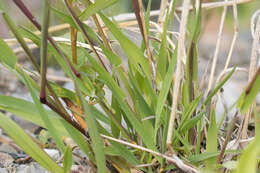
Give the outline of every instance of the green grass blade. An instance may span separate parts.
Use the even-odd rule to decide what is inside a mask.
[[[29,155],[42,166],[48,170],[52,172],[61,173],[63,173],[63,169],[56,164],[36,143],[34,143],[32,139],[24,132],[22,128],[21,128],[10,119],[7,116],[3,115],[0,111],[0,125],[5,131],[16,143],[18,145]]]
[[[72,150],[70,146],[67,146],[63,157],[63,163],[64,173],[69,173],[71,172],[71,168],[73,163]]]
[[[47,128],[40,115],[36,105],[31,102],[27,101],[17,98],[10,96],[8,96],[0,95],[0,109],[10,112],[18,116],[23,119],[38,125],[42,127]],[[69,136],[69,135],[66,131],[63,126],[60,122],[61,118],[55,113],[54,112],[49,110],[45,110],[52,124],[55,124],[56,129],[60,135]]]
[[[5,42],[1,37],[0,40],[0,62],[1,62],[7,65],[11,68],[15,68],[15,66],[17,62],[17,58],[13,51],[12,50]]]
[[[172,82],[172,79],[176,63],[177,53],[177,47],[174,52],[174,54],[172,58],[171,59],[168,70],[162,84],[162,88],[159,94],[157,101],[156,109],[155,114],[156,119],[155,126],[155,135],[157,134],[157,130],[158,130],[160,124],[160,120],[162,111],[165,104],[166,99]]]
[[[200,113],[191,119],[185,122],[184,123],[182,127],[181,129],[180,127],[180,130],[181,132],[185,132],[193,127],[197,124],[199,120],[202,120],[200,119],[204,116],[202,115],[205,115],[205,112],[200,112]]]
[[[159,52],[159,54],[157,62],[157,76],[161,76],[158,78],[162,80],[166,73],[168,61],[168,57],[167,42],[167,33],[169,17],[169,10],[167,10],[166,17],[164,23],[164,25],[161,42],[161,46]]]
[[[217,141],[218,137],[217,134],[218,134],[216,122],[215,108],[212,107],[211,109],[210,118],[210,122],[207,134],[206,143],[206,152],[217,152],[218,143]],[[211,158],[213,159],[208,159],[206,162],[206,166],[208,170],[213,170],[215,168],[216,164],[217,158]]]
[[[239,161],[237,167],[236,173],[256,173],[258,169],[257,169],[259,161],[258,156],[259,158],[260,150],[260,138],[258,137],[259,138],[255,138],[255,140],[251,142],[249,146],[244,150],[242,155],[240,156]]]
[[[100,15],[100,16],[105,24],[109,29],[109,30],[113,35],[119,42],[122,48],[126,54],[130,63],[138,70],[140,74],[144,75],[144,74],[149,78],[151,77],[149,64],[147,58],[145,58],[141,50],[131,41],[119,30],[115,24],[111,22],[108,18],[101,14]]]
[[[209,96],[208,96],[203,104],[203,105],[207,105],[209,102],[210,104],[210,102],[212,98],[223,86],[230,78],[235,71],[236,69],[236,67],[234,67],[230,73],[222,80],[212,92],[210,92]]]
[[[39,65],[37,64],[36,60],[33,55],[31,51],[21,34],[15,24],[13,20],[9,17],[7,13],[3,13],[3,17],[11,31],[12,31],[17,40],[20,44],[24,50],[27,54],[29,58],[32,63],[36,68],[37,71],[39,69]]]
[[[95,162],[95,159],[93,154],[91,150],[91,147],[87,142],[85,138],[86,137],[83,137],[81,133],[74,128],[74,127],[69,124],[64,120],[61,120],[62,123],[70,135],[73,140],[79,147],[89,158],[92,162]]]
[[[253,102],[256,96],[259,92],[260,88],[260,66],[258,69],[258,72],[256,73],[254,78],[250,84],[248,85],[239,98],[238,102],[237,107],[239,107],[242,114],[247,113],[245,112],[249,109]]]
[[[82,13],[80,16],[80,19],[83,20],[87,19],[88,18],[101,10],[106,8],[117,2],[119,0],[96,0],[95,3],[93,3],[86,8]]]
[[[200,96],[195,99],[186,107],[184,107],[183,114],[181,120],[180,126],[179,128],[181,129],[185,123],[189,120],[194,112],[198,106],[201,100],[203,95],[201,94]]]
[[[145,129],[142,123],[135,118],[135,116],[128,106],[125,103],[125,95],[123,91],[119,87],[108,73],[94,58],[89,55],[88,58],[90,62],[94,67],[97,71],[102,79],[103,79],[105,83],[111,90],[118,102],[128,119],[131,123],[134,128],[141,137],[143,141],[147,147],[156,151],[157,151],[154,142],[151,137],[150,131],[145,130]]]
[[[62,140],[61,136],[55,128],[53,124],[50,120],[45,110],[39,100],[39,99],[36,94],[28,78],[29,78],[24,72],[19,69],[19,71],[18,71],[23,77],[28,89],[29,89],[30,92],[36,106],[38,111],[39,111],[39,114],[48,130],[53,138],[55,142],[61,151],[65,152],[65,147]]]

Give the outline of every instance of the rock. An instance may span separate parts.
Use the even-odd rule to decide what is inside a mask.
[[[71,172],[72,173],[90,173],[91,172],[89,168],[86,168],[80,165],[72,165]]]
[[[17,173],[37,173],[35,172],[40,173],[49,173],[45,168],[41,167],[38,163],[34,162],[32,162],[32,163],[24,165],[23,163],[23,165],[19,165],[17,168]]]
[[[17,151],[12,147],[8,144],[6,143],[2,143],[0,146],[0,152],[11,153],[16,153]]]
[[[50,157],[56,161],[60,158],[60,154],[58,150],[54,149],[44,149],[44,150]]]
[[[6,169],[4,168],[0,168],[0,173],[8,173]]]
[[[13,163],[14,159],[7,153],[3,152],[0,152],[0,166],[2,167],[6,167]]]

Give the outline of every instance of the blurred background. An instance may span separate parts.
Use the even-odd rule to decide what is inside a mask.
[[[248,29],[250,24],[250,17],[254,11],[260,8],[260,0],[252,0],[250,3],[244,4],[238,6],[239,22],[240,28],[244,29]],[[32,26],[11,0],[0,0],[0,6],[8,11],[9,15],[15,20],[16,24],[20,25],[24,25],[31,28]],[[131,0],[119,0],[119,2],[114,5],[106,10],[106,14],[110,16],[114,16],[123,13],[127,13],[132,12]],[[207,21],[213,21],[209,22],[211,27],[208,29],[213,29],[218,26],[217,19],[219,22],[219,18],[221,14],[222,8],[219,8],[211,10],[205,11],[205,14]],[[23,0],[33,13],[37,19],[40,19],[41,11],[41,0]],[[228,12],[228,16],[226,21],[225,28],[226,32],[232,31],[233,27],[232,28],[233,22],[232,24],[233,19],[232,14],[233,16],[232,8],[229,8]],[[0,15],[0,37],[5,38],[11,37],[9,32],[7,28],[3,21]],[[62,11],[66,11],[66,8],[64,6],[63,1],[59,0],[52,0],[52,6]],[[152,10],[159,9],[160,5],[160,0],[152,0]],[[53,18],[52,25],[60,24],[62,22],[57,18]],[[217,2],[214,0],[203,0],[203,2]],[[146,6],[149,0],[143,0],[144,6]]]

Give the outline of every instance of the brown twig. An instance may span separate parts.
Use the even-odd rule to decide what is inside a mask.
[[[233,130],[235,126],[236,121],[238,120],[238,112],[236,112],[232,121],[231,122],[230,127],[228,131],[223,145],[219,156],[217,162],[217,164],[220,164],[223,157],[228,143],[231,137]]]
[[[79,27],[88,43],[95,54],[102,65],[107,72],[108,70],[103,61],[97,52],[90,40],[90,38],[87,33],[82,23],[74,11],[70,6],[68,3],[68,0],[65,0],[66,7],[67,7],[70,13],[75,21]]]
[[[13,1],[19,8],[30,21],[35,25],[37,29],[41,31],[41,26],[37,21],[30,11],[24,4],[21,0],[13,0]],[[63,52],[58,46],[53,39],[49,36],[48,35],[48,39],[52,45],[59,54],[68,65],[74,73],[76,76],[80,78],[80,74],[72,65],[65,54]]]

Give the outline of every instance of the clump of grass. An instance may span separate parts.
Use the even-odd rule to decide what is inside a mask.
[[[158,24],[150,20],[151,10],[151,0],[149,0],[147,9],[144,8],[141,0],[131,0],[136,20],[119,24],[111,20],[103,14],[102,10],[114,4],[118,0],[106,0],[86,1],[84,11],[79,9],[76,1],[65,0],[64,4],[67,14],[50,7],[50,0],[43,0],[43,15],[41,23],[36,20],[22,0],[13,0],[22,13],[33,23],[40,34],[23,27],[17,27],[5,11],[1,11],[4,19],[20,45],[31,61],[41,80],[40,86],[32,79],[31,73],[17,63],[17,57],[6,41],[0,38],[0,59],[2,64],[12,72],[16,74],[29,89],[34,102],[30,102],[9,96],[0,95],[0,108],[21,117],[47,129],[57,147],[63,155],[63,166],[59,165],[50,158],[35,141],[30,138],[19,126],[6,116],[0,113],[0,125],[6,132],[24,151],[45,168],[52,172],[69,172],[73,163],[73,148],[63,139],[71,138],[86,155],[90,166],[93,172],[204,172],[224,172],[228,171],[245,172],[255,172],[258,165],[260,134],[257,108],[254,100],[260,88],[260,67],[256,68],[256,63],[260,31],[260,18],[259,16],[255,28],[248,85],[239,98],[234,119],[230,122],[216,121],[216,109],[217,95],[221,94],[223,86],[239,68],[229,66],[238,34],[237,4],[245,1],[230,1],[211,3],[202,3],[198,1],[194,4],[189,0],[179,1],[162,1],[159,16]],[[199,48],[198,43],[201,30],[203,11],[217,7],[224,8],[222,14],[218,37],[207,88],[202,90],[198,75],[198,52]],[[234,36],[223,72],[216,81],[215,73],[224,22],[228,6],[232,6],[234,19]],[[51,55],[54,57],[74,85],[75,91],[68,90],[46,79],[47,69],[46,58]],[[65,28],[70,34],[70,39],[59,37],[52,37],[51,32],[60,27],[54,26],[49,26],[49,13],[55,13],[65,24]],[[252,114],[255,119],[255,133],[254,140],[245,148],[236,147],[231,150],[227,147],[233,142],[239,143],[240,139],[247,139],[248,120]],[[126,27],[136,23],[142,39],[141,48],[125,36],[119,26]],[[41,50],[41,62],[39,66],[29,47],[29,40]],[[113,48],[115,44],[119,44],[127,59],[127,66],[123,65],[124,57],[120,57]],[[176,16],[180,16],[179,29],[174,35],[169,29],[169,25],[176,22]],[[238,119],[246,113],[243,126],[237,130],[236,124]],[[91,18],[96,27],[92,28],[85,22]],[[111,98],[106,97],[106,93],[111,93]],[[44,104],[50,108],[45,110]],[[78,41],[79,36],[84,42]],[[222,125],[228,123],[227,127]]]

